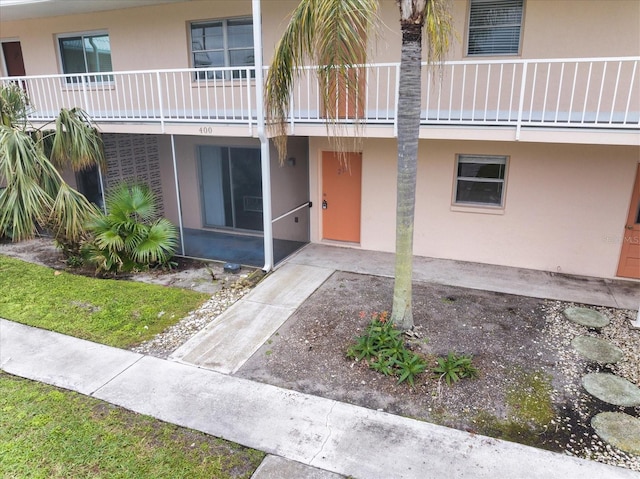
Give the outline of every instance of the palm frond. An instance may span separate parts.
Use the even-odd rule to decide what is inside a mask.
[[[427,4],[427,8],[425,16],[425,26],[427,53],[427,59],[430,64],[440,64],[444,59],[445,55],[449,49],[454,32],[453,23],[453,19],[450,13],[451,9],[450,0],[430,0]]]
[[[135,253],[134,259],[141,264],[152,264],[157,263],[162,265],[167,264],[174,254],[178,244],[177,237],[178,236],[176,227],[166,219],[162,218],[157,221],[149,227],[146,238],[137,246]]]
[[[302,0],[292,14],[291,20],[276,47],[265,85],[265,112],[269,130],[275,136],[274,141],[282,163],[286,157],[286,139],[287,127],[286,120],[290,106],[290,98],[295,78],[299,76],[305,61],[310,60],[320,67],[318,71],[319,87],[322,94],[327,116],[331,124],[335,125],[339,112],[337,99],[341,88],[351,94],[361,88],[361,79],[357,72],[357,67],[366,61],[368,37],[376,18],[378,4],[377,0]],[[356,94],[349,98],[356,104],[356,111],[360,110],[363,96]],[[332,135],[336,138],[340,135]]]
[[[69,243],[80,243],[85,234],[85,225],[90,218],[96,214],[97,208],[80,193],[64,182],[62,182],[59,187],[58,192],[56,196],[47,222],[52,231],[54,238],[58,241]]]
[[[4,84],[0,90],[0,125],[16,127],[20,129],[24,129],[27,122],[27,114],[30,108],[29,98],[23,88],[17,83]]]
[[[30,238],[34,236],[38,226],[43,225],[52,205],[52,198],[49,191],[54,191],[58,185],[54,185],[57,178],[53,180],[50,188],[43,188],[41,181],[42,177],[42,168],[48,164],[48,160],[36,148],[28,134],[22,130],[0,125],[0,178],[4,178],[6,185],[0,197],[0,235],[9,237],[16,241]]]
[[[106,164],[104,157],[102,140],[100,134],[92,124],[87,114],[82,109],[74,108],[70,110],[62,108],[56,120],[55,130],[44,132],[43,141],[51,141],[51,153],[50,157],[53,164],[62,168],[69,167],[74,171],[79,171],[97,165],[105,170]]]

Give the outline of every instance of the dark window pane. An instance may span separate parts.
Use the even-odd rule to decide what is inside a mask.
[[[253,45],[253,35],[252,22],[248,20],[229,20],[227,33],[228,35],[228,44],[229,48],[236,48],[249,47]]]
[[[472,163],[464,162],[460,161],[458,165],[458,176],[468,178],[481,178],[504,179],[504,164]]]
[[[103,35],[99,36],[92,36],[84,37],[84,45],[87,63],[87,72],[105,72],[112,71],[110,44],[108,35]]]
[[[456,203],[464,203],[485,204],[501,206],[502,201],[502,194],[503,182],[479,182],[459,179],[457,182]]]
[[[198,68],[207,67],[224,67],[224,55],[222,51],[218,51],[216,52],[210,52],[194,53],[194,67]]]
[[[82,37],[74,37],[72,38],[64,38],[59,40],[63,70],[64,73],[85,73],[86,71],[82,41]]]
[[[254,53],[253,49],[247,49],[245,50],[233,50],[229,52],[230,66],[254,66]]]

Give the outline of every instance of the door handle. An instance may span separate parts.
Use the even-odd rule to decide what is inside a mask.
[[[631,230],[633,229],[633,225],[626,225],[626,227],[625,225],[626,229]]]
[[[325,209],[325,211],[328,207],[327,201],[325,200],[323,200],[322,203],[322,209]]]

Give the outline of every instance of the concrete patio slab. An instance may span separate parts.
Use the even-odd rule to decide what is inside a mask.
[[[414,261],[414,281],[429,282],[446,285],[543,298],[610,307],[637,310],[640,305],[638,301],[640,297],[640,282],[621,280],[612,280],[553,273],[543,271],[415,256]],[[381,252],[317,244],[310,244],[288,259],[288,264],[309,265],[357,273],[393,277],[394,271],[394,254]]]
[[[43,382],[89,395],[105,383],[125,370],[144,356],[139,354],[78,339],[68,336],[0,319],[0,369],[11,374]]]

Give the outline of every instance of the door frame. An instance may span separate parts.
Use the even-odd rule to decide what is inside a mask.
[[[17,36],[12,38],[7,38],[0,40],[0,70],[1,76],[7,76],[7,77],[11,76],[9,72],[4,52],[4,48],[1,46],[5,43],[19,43],[21,47],[21,41]],[[22,66],[26,75],[26,69],[24,63],[24,55],[22,61]],[[18,75],[12,75],[17,77]]]
[[[342,239],[330,238],[326,236],[324,211],[323,204],[325,191],[324,186],[324,154],[337,154],[337,152],[329,148],[319,150],[319,202],[319,226],[320,240],[327,242],[337,242],[343,244],[360,244],[362,237],[362,186],[364,162],[362,151],[353,151],[345,152],[346,155],[359,155],[360,164],[359,206],[358,223],[358,236],[357,240]]]
[[[635,242],[631,236],[627,239],[627,236],[633,231],[632,235],[637,234],[640,239],[640,225],[637,221],[640,216],[640,211],[633,211],[634,206],[640,210],[640,162],[636,166],[636,170],[627,213],[625,217],[624,229],[622,237],[622,243],[619,256],[618,266],[616,272],[616,276],[626,278],[640,279],[640,273],[636,276],[629,276],[623,269],[623,262],[627,257],[632,246],[636,246],[640,248],[639,244]]]

